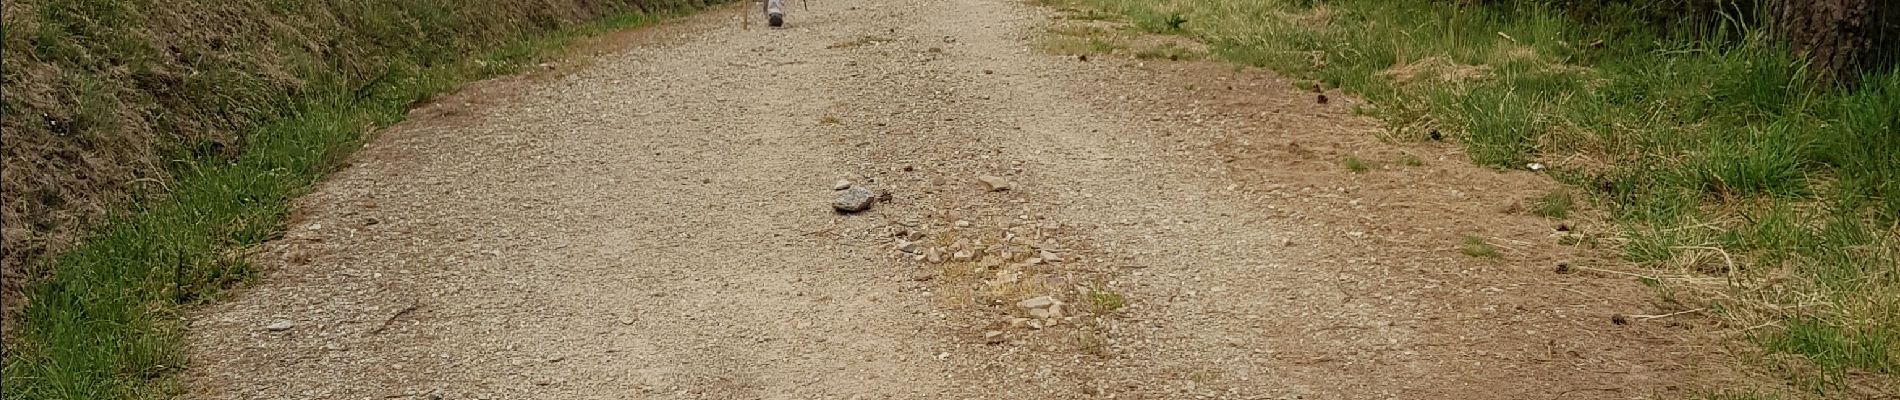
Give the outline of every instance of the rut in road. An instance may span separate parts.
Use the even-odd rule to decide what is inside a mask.
[[[292,230],[257,256],[270,269],[256,285],[193,316],[191,394],[199,398],[770,399],[1059,398],[1641,398],[1704,380],[1684,344],[1660,327],[1610,327],[1601,316],[1641,308],[1645,294],[1624,282],[1572,278],[1549,282],[1515,266],[1435,256],[1393,242],[1361,239],[1371,218],[1429,216],[1432,209],[1361,207],[1349,187],[1397,193],[1417,185],[1337,182],[1292,158],[1259,157],[1253,143],[1299,138],[1312,146],[1374,128],[1342,106],[1315,107],[1291,84],[1263,74],[1192,63],[1144,65],[1124,60],[1079,60],[1038,51],[1035,42],[1049,12],[1012,1],[832,0],[792,9],[787,30],[740,26],[742,5],[643,31],[637,44],[564,72],[479,83],[418,110],[411,121],[387,130],[300,204]],[[916,239],[942,249],[955,238],[1048,249],[1055,260],[916,260],[893,245]],[[846,216],[830,212],[831,184],[842,177],[892,194],[869,212]],[[1024,326],[1014,301],[1043,293],[1068,301],[1076,310],[1040,330]],[[1442,170],[1484,185],[1502,174],[1447,161]],[[1226,96],[1204,102],[1184,84],[1227,85]],[[1010,191],[985,191],[975,179],[988,174],[1010,180]]]

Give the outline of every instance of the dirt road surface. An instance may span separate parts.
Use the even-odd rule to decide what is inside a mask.
[[[1045,398],[1202,399],[1564,399],[1671,398],[1716,380],[1695,342],[1695,316],[1649,319],[1672,310],[1623,275],[1554,272],[1558,262],[1613,268],[1571,241],[1550,221],[1512,208],[1556,186],[1536,174],[1470,167],[1452,145],[1397,145],[1376,139],[1377,124],[1353,115],[1350,98],[1317,105],[1310,91],[1266,73],[1200,62],[1157,62],[1051,55],[1035,45],[1056,13],[1012,0],[827,0],[793,8],[788,29],[767,29],[741,5],[609,39],[621,42],[589,61],[474,85],[415,111],[411,121],[385,131],[300,204],[289,233],[255,256],[268,269],[259,282],[192,316],[190,396],[213,399],[1016,399]],[[832,211],[833,183],[842,179],[889,194],[869,211],[845,216]],[[1338,163],[1348,153],[1377,160],[1419,159],[1352,174]],[[1497,258],[1460,254],[1467,235],[1494,243]],[[1054,310],[1017,304],[1042,295],[1063,303]],[[979,178],[1006,180],[1008,190],[990,190]]]

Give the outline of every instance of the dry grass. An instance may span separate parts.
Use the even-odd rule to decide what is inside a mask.
[[[1330,7],[1316,5],[1310,8],[1299,10],[1280,9],[1273,12],[1274,17],[1285,23],[1318,31],[1331,30],[1336,15],[1335,10]]]
[[[1484,79],[1490,75],[1491,67],[1483,65],[1469,65],[1459,64],[1445,57],[1433,56],[1406,63],[1398,63],[1391,67],[1378,73],[1379,76],[1389,79],[1398,84],[1407,84],[1429,79],[1437,82],[1457,84]]]

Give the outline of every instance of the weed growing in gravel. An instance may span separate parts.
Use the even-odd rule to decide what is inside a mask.
[[[1355,155],[1349,155],[1344,158],[1343,163],[1344,167],[1351,172],[1356,173],[1363,173],[1368,171],[1372,168],[1369,163],[1361,159]]]
[[[1460,251],[1467,256],[1481,258],[1500,258],[1501,254],[1497,247],[1488,243],[1485,239],[1475,236],[1467,235],[1463,237],[1463,244]]]
[[[1089,288],[1088,295],[1088,300],[1098,313],[1108,313],[1121,309],[1125,304],[1125,298],[1120,294],[1112,291],[1101,285],[1097,285]]]

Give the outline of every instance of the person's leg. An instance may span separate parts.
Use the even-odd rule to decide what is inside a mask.
[[[783,0],[765,0],[768,23],[770,26],[777,27],[782,25],[784,13]]]

